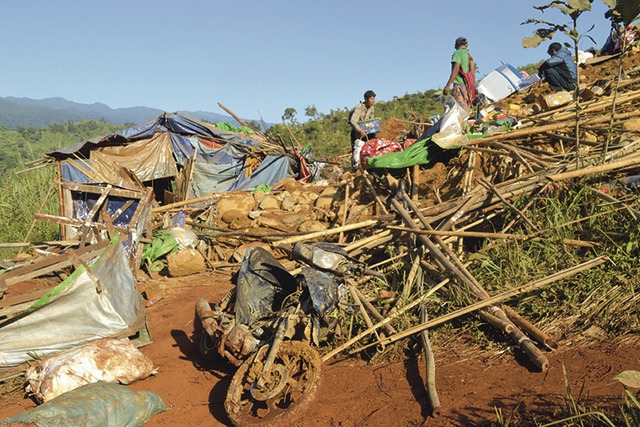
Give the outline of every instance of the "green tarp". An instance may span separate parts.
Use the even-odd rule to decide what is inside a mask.
[[[394,169],[403,168],[419,164],[424,165],[430,163],[435,155],[442,152],[442,149],[435,144],[430,138],[413,143],[410,147],[403,151],[391,153],[367,159],[366,168],[369,169],[387,168]]]

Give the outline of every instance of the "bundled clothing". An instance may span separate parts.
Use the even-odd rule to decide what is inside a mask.
[[[547,81],[551,89],[555,91],[563,89],[569,91],[574,90],[576,86],[577,68],[570,52],[566,47],[562,47],[541,65],[538,70],[538,74]]]

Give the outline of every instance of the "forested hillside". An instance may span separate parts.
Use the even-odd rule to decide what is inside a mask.
[[[12,171],[22,168],[24,163],[39,158],[42,154],[94,137],[103,136],[121,129],[122,126],[111,125],[103,121],[88,120],[75,123],[51,125],[45,128],[19,128],[15,130],[0,128],[0,177],[6,180]]]

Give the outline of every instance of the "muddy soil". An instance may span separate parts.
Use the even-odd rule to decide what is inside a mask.
[[[435,348],[438,393],[442,404],[441,415],[437,418],[431,418],[424,385],[425,366],[423,358],[405,357],[395,361],[372,365],[358,358],[343,358],[324,365],[316,398],[295,424],[302,426],[420,426],[450,426],[489,425],[496,420],[495,412],[497,407],[517,425],[534,425],[534,420],[560,419],[567,394],[564,383],[563,370],[564,365],[576,401],[589,408],[604,408],[615,414],[624,388],[612,378],[618,373],[628,369],[640,370],[640,347],[635,337],[576,348],[567,342],[557,351],[548,354],[550,365],[548,372],[539,373],[505,343],[496,343],[494,351],[483,350],[465,343],[464,334],[456,332],[451,339]],[[200,358],[197,348],[200,331],[195,326],[194,306],[200,295],[211,301],[219,301],[232,286],[230,273],[209,273],[177,279],[166,279],[159,282],[161,288],[166,289],[166,296],[146,309],[153,343],[141,349],[159,369],[159,374],[129,386],[132,390],[150,390],[159,394],[171,409],[154,417],[147,426],[222,426],[230,424],[222,405],[234,370],[230,364],[206,361]],[[21,411],[35,407],[35,403],[18,391],[4,396],[0,402],[0,420]]]

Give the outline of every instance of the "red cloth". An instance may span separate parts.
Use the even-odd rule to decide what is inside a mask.
[[[390,140],[381,138],[379,139],[372,139],[365,143],[361,150],[360,155],[360,163],[363,170],[366,166],[366,162],[368,158],[376,157],[382,155],[400,151],[404,151],[403,150],[402,146],[397,142]]]
[[[311,177],[311,173],[305,159],[301,154],[301,153],[296,150],[292,150],[292,155],[295,156],[298,162],[299,169],[298,178],[297,182],[303,183],[307,183]]]
[[[462,76],[468,91],[469,99],[469,104],[471,104],[476,97],[475,71],[475,64],[471,55],[469,54],[468,59],[469,57],[469,72],[466,73],[462,71],[462,69],[460,66],[459,74]]]

